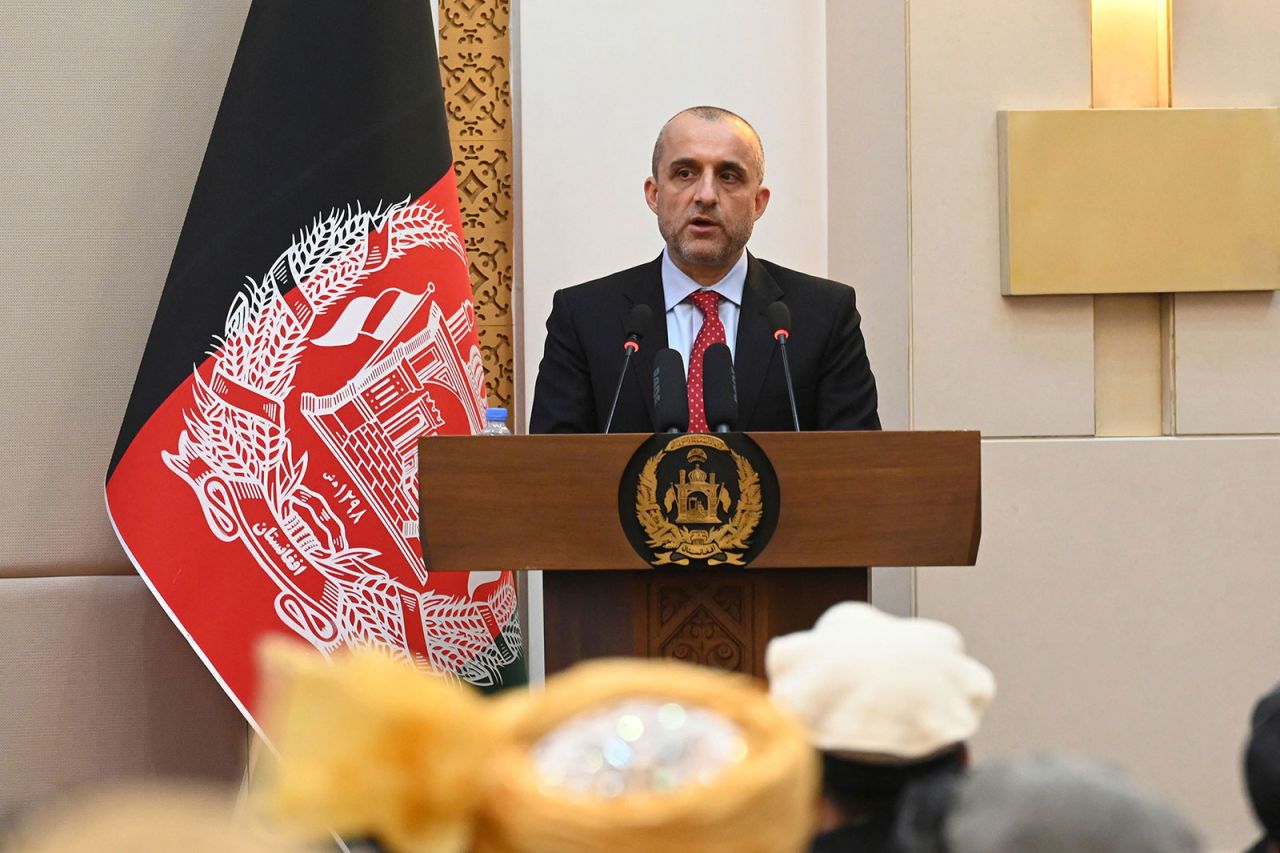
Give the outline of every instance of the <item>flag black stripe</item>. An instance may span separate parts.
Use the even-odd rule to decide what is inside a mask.
[[[256,0],[249,13],[110,464],[108,478],[147,419],[206,357],[224,326],[227,311],[246,276],[260,279],[301,228],[332,209],[357,204],[370,208],[419,196],[444,177],[452,162],[441,87],[428,0],[380,0],[375,4],[337,0]]]

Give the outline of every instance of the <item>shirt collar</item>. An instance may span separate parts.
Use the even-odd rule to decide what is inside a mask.
[[[703,288],[675,265],[671,259],[668,250],[664,247],[662,257],[662,273],[664,297],[664,308],[667,312],[684,300],[691,294]],[[718,282],[709,288],[739,307],[742,301],[747,270],[747,254],[745,249],[738,260],[726,275]]]

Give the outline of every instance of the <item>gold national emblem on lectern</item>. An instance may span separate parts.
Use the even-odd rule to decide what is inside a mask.
[[[750,461],[720,437],[708,434],[687,434],[665,441],[665,445],[644,462],[635,484],[634,512],[650,552],[646,556],[653,566],[704,564],[708,566],[744,566],[754,533],[763,517],[763,500],[760,475]]]

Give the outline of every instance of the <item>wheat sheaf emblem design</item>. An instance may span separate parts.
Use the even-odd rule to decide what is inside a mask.
[[[302,230],[259,280],[249,279],[229,308],[223,335],[214,341],[210,370],[197,370],[176,448],[161,452],[166,466],[193,490],[212,534],[225,543],[240,543],[275,586],[274,611],[285,626],[325,654],[349,646],[367,646],[479,685],[493,685],[521,649],[514,590],[494,573],[472,573],[465,592],[442,591],[429,578],[418,539],[416,439],[443,430],[473,432],[482,422],[485,391],[480,351],[474,343],[475,309],[468,299],[447,317],[435,299],[435,284],[425,280],[432,263],[466,263],[463,239],[434,204],[407,200],[384,208],[335,210]]]

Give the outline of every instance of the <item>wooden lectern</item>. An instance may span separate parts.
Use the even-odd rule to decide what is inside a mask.
[[[619,479],[630,457],[649,435],[432,436],[418,442],[422,540],[431,571],[543,570],[546,667],[552,673],[584,658],[616,655],[677,658],[763,676],[764,647],[772,636],[809,627],[828,606],[842,600],[867,600],[867,566],[973,565],[980,537],[980,445],[978,432],[808,432],[750,434],[769,458],[778,476],[781,504],[776,530],[767,546],[747,568],[699,570],[649,567],[629,544],[618,518]]]

